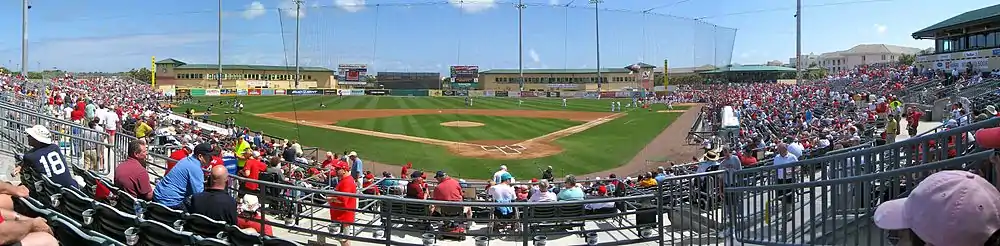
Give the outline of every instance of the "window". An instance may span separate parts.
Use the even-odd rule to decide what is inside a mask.
[[[999,46],[998,45],[998,39],[997,41],[998,36],[998,32],[993,32],[986,35],[986,39],[985,43],[986,47],[990,47],[990,48]]]
[[[886,60],[886,56],[884,53],[882,56],[882,60]]]

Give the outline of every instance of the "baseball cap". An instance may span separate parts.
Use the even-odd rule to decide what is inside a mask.
[[[207,143],[202,143],[195,146],[193,152],[194,154],[211,155],[215,152],[213,146],[209,143],[205,142]]]
[[[435,178],[439,178],[447,176],[447,173],[443,171],[437,171],[434,177]]]
[[[982,177],[966,171],[940,171],[929,176],[917,185],[908,197],[885,202],[878,206],[873,217],[876,226],[888,230],[910,229],[924,241],[933,245],[983,245],[1000,226],[1000,192]]]
[[[498,168],[501,170],[507,170],[507,169],[506,165],[502,165]]]
[[[332,164],[332,166],[336,169],[348,169],[350,168],[346,162],[342,161],[334,161]]]
[[[1000,148],[1000,127],[995,127],[993,128],[989,128],[983,129],[976,131],[975,136],[975,140],[980,148],[989,149],[995,149]]]
[[[503,173],[500,177],[501,182],[513,179],[513,176],[511,174],[507,173]]]
[[[365,175],[365,179],[373,179],[375,178],[374,174],[370,173],[369,173]]]
[[[350,156],[355,156],[356,158],[357,154],[355,151],[352,151],[347,155]]]
[[[604,185],[598,187],[598,194],[602,195],[606,195],[607,194],[607,190],[606,186],[602,186]]]
[[[413,172],[412,172],[410,176],[412,178],[416,178],[424,176],[422,175],[424,174],[420,171],[415,171]]]

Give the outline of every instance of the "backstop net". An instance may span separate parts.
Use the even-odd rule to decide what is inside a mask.
[[[519,5],[515,2],[471,1],[397,4],[366,4],[362,1],[335,1],[342,4],[326,6],[306,3],[297,10],[294,6],[278,9],[275,18],[280,25],[284,53],[289,63],[293,63],[297,38],[300,65],[334,68],[341,64],[367,64],[369,73],[383,71],[420,72],[440,72],[446,77],[450,66],[461,65],[479,66],[481,70],[526,68],[574,69],[598,67],[598,49],[601,67],[621,67],[640,62],[662,67],[665,59],[669,61],[670,67],[721,66],[730,64],[736,30],[696,20],[639,11],[606,9],[589,4],[528,4],[523,6],[519,24]],[[296,38],[296,24],[299,30]]]

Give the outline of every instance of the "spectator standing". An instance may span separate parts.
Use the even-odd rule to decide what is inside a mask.
[[[501,183],[501,177],[505,174],[510,175],[505,165],[501,165],[499,168],[499,170],[494,173],[493,178],[494,183]],[[514,183],[513,178],[511,175],[512,181],[510,182]]]
[[[260,172],[266,171],[267,167],[264,163],[260,161],[260,156],[259,152],[255,151],[249,151],[248,154],[250,154],[252,158],[247,159],[245,166],[241,170],[241,176],[245,177],[252,180],[259,180],[259,176]],[[244,193],[257,193],[259,186],[259,184],[255,182],[246,182],[244,186]]]
[[[204,192],[193,195],[188,206],[188,212],[196,214],[200,214],[212,219],[224,222],[230,225],[234,225],[238,223],[238,213],[236,200],[225,191],[229,176],[228,170],[223,166],[216,166],[211,168],[209,183]]]
[[[83,141],[83,145],[84,153],[83,151],[84,166],[86,170],[102,171],[101,159],[98,150],[99,145],[95,142],[101,142],[103,141],[98,133],[103,131],[97,119],[91,121],[88,125],[89,128],[95,131],[95,132],[87,135],[93,135],[87,139],[95,141],[93,142],[89,141]]]
[[[348,232],[350,227],[355,221],[355,210],[357,207],[357,197],[337,195],[332,195],[326,198],[331,207],[330,212],[330,219],[340,224],[341,228],[341,232]],[[357,194],[357,184],[351,175],[350,167],[339,162],[334,167],[340,180],[337,184],[335,191],[343,193],[353,194]],[[349,246],[351,242],[345,239],[340,239],[340,245],[345,246]]]
[[[140,119],[136,124],[135,131],[134,129],[136,138],[141,139],[148,137],[149,135],[153,130],[153,128],[148,124],[146,119]]]
[[[213,153],[216,152],[210,143],[203,143],[196,146],[192,155],[179,161],[171,171],[163,176],[160,182],[156,185],[154,195],[154,201],[162,204],[174,209],[184,210],[183,202],[186,198],[204,191],[204,173],[202,166],[209,166],[212,160]]]
[[[352,151],[348,154],[348,163],[350,166],[351,176],[356,180],[360,178],[363,172],[363,161],[358,157],[356,152]]]
[[[791,165],[798,161],[797,157],[789,152],[786,144],[783,143],[776,146],[777,154],[773,158],[773,166],[779,167]],[[794,202],[794,190],[787,189],[785,190],[780,190],[777,194],[782,202],[783,211],[790,210],[793,202]],[[793,168],[779,168],[777,171],[777,184],[788,184],[795,183],[794,177],[791,173]]]
[[[244,167],[249,159],[251,159],[251,153],[249,152],[251,148],[249,144],[246,140],[240,137],[236,137],[234,141],[234,152],[237,159],[237,165],[239,170],[243,170]]]
[[[128,159],[122,162],[116,167],[114,175],[114,185],[129,194],[138,199],[149,201],[153,199],[153,191],[150,182],[149,174],[146,170],[146,162],[148,155],[147,144],[142,140],[138,139],[130,142],[128,148]]]
[[[51,136],[51,132],[45,127],[40,125],[36,125],[25,130],[28,136],[29,134],[28,143],[31,149],[23,155],[23,165],[26,165],[36,173],[43,175],[52,181],[65,187],[78,187],[78,183],[73,179],[70,167],[60,150],[59,146],[55,144]]]

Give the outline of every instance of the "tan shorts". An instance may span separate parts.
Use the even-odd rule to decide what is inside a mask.
[[[95,170],[99,168],[99,158],[98,154],[96,150],[91,149],[89,150],[85,150],[83,154],[84,158],[84,167],[91,170]]]

